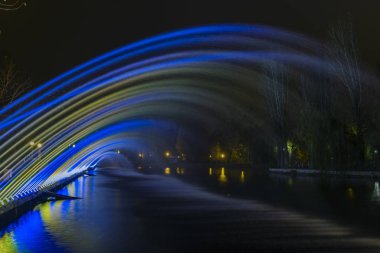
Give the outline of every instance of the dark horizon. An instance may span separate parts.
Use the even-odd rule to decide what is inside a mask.
[[[226,23],[244,23],[268,25],[300,33],[323,41],[327,40],[329,27],[340,19],[349,16],[353,23],[360,53],[363,61],[377,72],[379,68],[380,50],[378,46],[380,39],[379,27],[380,16],[376,14],[380,7],[380,3],[375,1],[329,1],[325,0],[311,3],[297,0],[250,2],[239,0],[232,4],[228,1],[195,1],[187,2],[161,1],[155,4],[145,0],[131,3],[126,1],[115,1],[111,4],[98,0],[72,1],[52,1],[44,0],[36,1],[28,0],[27,6],[15,11],[1,11],[0,20],[0,54],[12,57],[20,70],[26,73],[33,82],[33,86],[37,86],[63,72],[98,55],[132,42],[177,29],[209,24]]]

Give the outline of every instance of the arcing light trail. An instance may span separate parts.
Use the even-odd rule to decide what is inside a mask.
[[[288,70],[293,72],[324,73],[329,74],[326,66],[331,64],[319,55],[323,47],[318,43],[296,34],[262,26],[238,25],[216,25],[178,31],[158,36],[129,45],[98,57],[63,74],[25,95],[0,111],[4,118],[0,123],[0,205],[44,188],[87,169],[103,155],[118,149],[136,150],[148,140],[144,139],[144,133],[147,129],[165,127],[165,121],[183,118],[195,120],[205,124],[209,120],[221,117],[216,115],[226,112],[244,112],[245,105],[259,98],[249,95],[262,92],[260,88],[260,68],[271,63],[286,65]],[[28,144],[32,141],[43,145],[39,148]]]

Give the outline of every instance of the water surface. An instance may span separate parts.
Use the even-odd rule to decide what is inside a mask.
[[[377,250],[380,243],[377,239],[377,220],[379,208],[379,182],[371,180],[348,180],[307,178],[276,175],[265,176],[254,173],[252,169],[203,166],[184,167],[168,166],[160,168],[141,168],[136,171],[124,169],[100,169],[95,177],[81,177],[60,191],[60,193],[83,198],[78,200],[55,201],[42,203],[3,230],[0,241],[0,252],[180,252],[204,252],[218,249],[240,251],[255,249],[260,250],[269,248],[273,251],[294,250],[309,250],[324,247],[333,252],[353,248],[361,252]]]

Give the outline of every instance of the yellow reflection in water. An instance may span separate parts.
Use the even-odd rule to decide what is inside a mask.
[[[168,167],[166,167],[164,171],[165,174],[168,175],[171,173],[170,168]]]
[[[176,169],[176,173],[178,174],[182,174],[181,175],[185,173],[185,169],[183,168],[181,168],[177,167]]]
[[[70,252],[98,252],[99,244],[97,240],[92,240],[93,235],[97,233],[97,228],[93,226],[74,226],[73,221],[73,216],[77,210],[73,210],[75,203],[82,200],[65,200],[61,201],[47,202],[39,205],[39,210],[44,226],[55,239],[54,240],[59,243],[70,245]],[[79,217],[75,217],[76,220]],[[69,208],[66,206],[69,205]]]
[[[294,178],[290,177],[288,179],[288,186],[293,186],[293,179]]]
[[[13,237],[13,233],[5,233],[0,239],[0,252],[3,253],[14,253],[19,252],[19,251]]]
[[[67,220],[68,216],[64,217],[62,207],[63,201],[55,201],[53,202],[46,202],[39,205],[39,211],[41,215],[42,220],[44,224],[44,227],[56,228],[60,226],[61,224],[61,220],[62,218],[66,218]]]
[[[219,181],[222,183],[226,183],[227,181],[227,176],[225,174],[225,170],[223,166],[221,169],[220,177],[219,175]]]
[[[50,224],[54,219],[52,217],[52,211],[54,204],[51,204],[50,202],[47,202],[40,204],[39,209],[41,216],[42,219],[45,225],[52,225]]]
[[[354,197],[354,192],[352,188],[350,186],[348,189],[347,187],[346,193],[348,198],[353,199]]]
[[[67,189],[68,191],[68,195],[72,196],[76,196],[77,190],[77,183],[76,181],[68,185]]]
[[[213,169],[211,168],[209,168],[209,176],[212,176],[213,174]]]
[[[240,182],[243,183],[245,182],[245,175],[244,170],[242,170],[240,176]]]

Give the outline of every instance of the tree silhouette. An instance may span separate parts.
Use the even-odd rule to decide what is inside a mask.
[[[11,103],[20,96],[28,89],[29,85],[29,80],[22,73],[17,70],[14,62],[9,57],[5,57],[2,65],[0,71],[0,106],[3,107]]]

